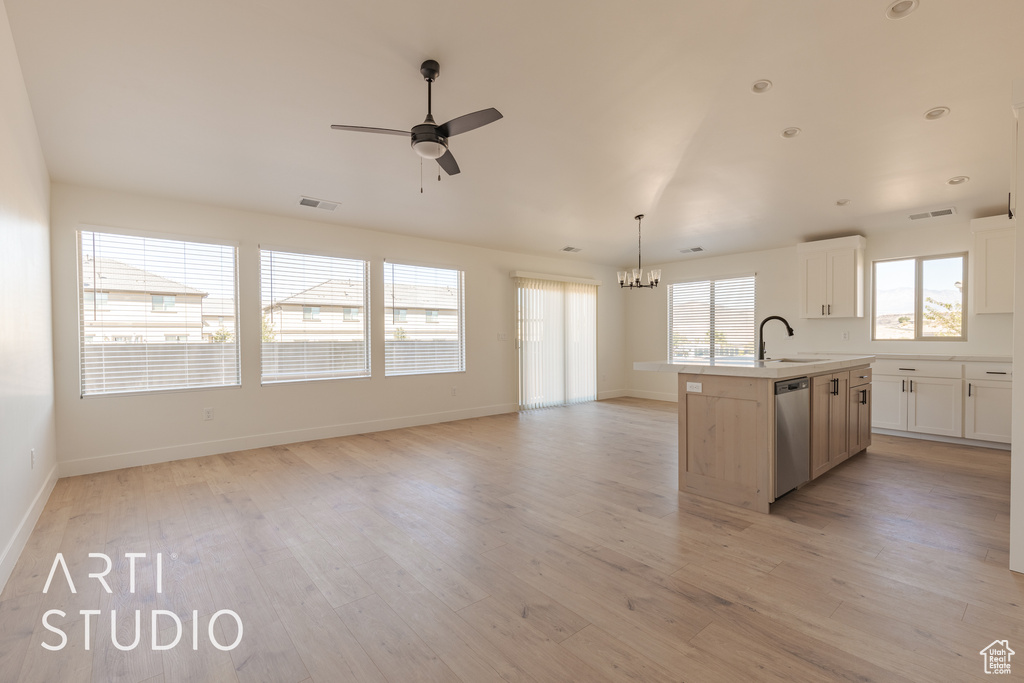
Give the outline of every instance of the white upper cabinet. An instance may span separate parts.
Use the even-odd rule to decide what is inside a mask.
[[[800,288],[800,318],[842,318],[863,316],[863,283],[865,238],[857,236],[797,244],[799,264]]]
[[[973,243],[971,275],[971,290],[973,294],[973,312],[977,314],[1000,313],[1012,313],[1014,298],[1014,273],[1015,231],[1014,220],[1003,215],[972,220]]]

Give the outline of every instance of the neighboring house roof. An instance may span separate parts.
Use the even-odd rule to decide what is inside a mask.
[[[332,279],[293,295],[273,302],[270,306],[265,306],[264,309],[281,305],[322,306],[331,305],[353,307],[362,307],[364,303],[362,289],[359,285],[348,280],[338,279]]]
[[[118,260],[102,257],[94,259],[86,256],[82,264],[83,288],[87,290],[100,291],[122,291],[161,294],[194,294],[206,297],[207,293]]]
[[[457,309],[458,297],[457,289],[453,287],[398,283],[394,284],[385,283],[385,305],[390,309],[393,300],[396,308]],[[394,288],[394,295],[391,294]]]

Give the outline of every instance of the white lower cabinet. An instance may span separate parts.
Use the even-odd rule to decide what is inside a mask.
[[[1012,424],[1011,405],[1012,383],[1007,381],[980,379],[965,379],[965,400],[964,437],[969,438],[1004,443],[1009,443]]]
[[[871,426],[876,429],[895,430],[1004,443],[1010,443],[1011,419],[1012,368],[1009,364],[995,363],[908,362],[877,361],[873,381],[873,407],[871,413]],[[921,376],[922,371],[935,376]]]

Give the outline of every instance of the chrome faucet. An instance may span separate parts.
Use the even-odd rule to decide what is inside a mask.
[[[764,360],[765,350],[765,344],[763,338],[763,329],[766,323],[771,320],[780,320],[786,327],[788,337],[789,336],[793,336],[794,332],[791,326],[782,316],[773,315],[765,318],[760,324],[758,336],[758,349],[757,360]]]

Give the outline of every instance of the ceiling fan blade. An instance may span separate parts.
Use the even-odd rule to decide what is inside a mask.
[[[397,135],[409,137],[412,134],[408,131],[404,131],[392,129],[370,127],[354,126],[338,125],[336,124],[331,126],[332,129],[337,130],[342,130],[360,132],[376,133],[381,134]]]
[[[447,150],[444,155],[438,158],[437,161],[441,168],[449,175],[454,175],[460,173],[459,167],[455,159],[450,150]]]
[[[437,129],[439,134],[445,137],[449,137],[473,130],[493,122],[502,118],[502,114],[495,108],[489,108],[458,117],[438,126]]]

